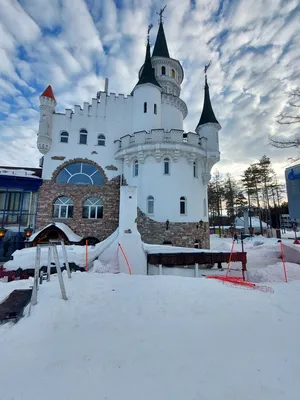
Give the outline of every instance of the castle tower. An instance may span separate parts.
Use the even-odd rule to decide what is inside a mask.
[[[50,149],[52,141],[52,132],[51,134],[52,127],[53,113],[55,112],[56,102],[53,92],[52,87],[49,85],[39,98],[40,102],[40,116],[38,136],[37,143],[37,147],[42,154],[46,154]]]
[[[205,142],[203,145],[207,150],[219,152],[219,144],[218,133],[221,128],[220,124],[215,116],[211,103],[208,83],[207,80],[207,70],[210,64],[205,67],[205,79],[204,96],[204,100],[202,112],[200,119],[196,128],[196,131]]]
[[[144,130],[148,131],[152,129],[161,129],[161,95],[162,89],[155,77],[154,71],[152,67],[151,60],[150,50],[149,33],[152,26],[149,26],[147,40],[145,61],[143,67],[139,76],[139,80],[132,93],[133,97],[133,131],[135,132]]]

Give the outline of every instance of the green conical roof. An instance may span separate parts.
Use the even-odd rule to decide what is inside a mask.
[[[152,56],[156,56],[170,58],[167,44],[163,26],[162,22],[160,22],[157,36]]]

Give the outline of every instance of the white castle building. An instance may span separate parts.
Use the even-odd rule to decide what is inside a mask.
[[[65,113],[55,113],[56,101],[50,85],[40,97],[40,119],[37,146],[43,157],[43,183],[40,193],[37,221],[39,228],[54,221],[64,222],[79,235],[102,240],[113,232],[118,225],[119,195],[120,185],[137,186],[138,216],[138,228],[145,242],[156,243],[171,242],[175,245],[193,246],[198,242],[203,247],[209,247],[207,190],[212,166],[220,160],[218,132],[221,128],[214,114],[211,104],[207,79],[205,74],[204,104],[199,122],[194,132],[183,132],[183,122],[189,112],[187,106],[180,96],[184,72],[180,61],[170,57],[162,21],[160,22],[152,57],[148,36],[145,61],[139,72],[138,81],[129,96],[119,95],[105,91],[99,92],[92,102],[74,106],[74,110],[66,109]]]

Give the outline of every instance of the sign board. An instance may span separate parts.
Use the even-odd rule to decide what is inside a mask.
[[[292,220],[296,220],[300,221],[300,164],[287,168],[285,172],[286,183],[290,218]]]

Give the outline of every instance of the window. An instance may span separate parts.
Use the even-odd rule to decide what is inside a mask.
[[[157,114],[157,104],[154,104],[154,114]]]
[[[98,137],[98,146],[105,146],[105,136],[103,134],[99,134]]]
[[[161,69],[161,73],[162,75],[166,75],[166,70],[165,66],[162,66]]]
[[[88,219],[99,219],[103,218],[103,201],[99,198],[95,197],[91,197],[84,201],[83,206],[83,215],[82,213],[83,218]]]
[[[169,158],[165,158],[164,161],[164,173],[165,175],[169,175],[170,173],[170,162]]]
[[[73,218],[73,201],[69,197],[63,196],[57,199],[54,204],[53,214],[53,218]]]
[[[148,196],[147,201],[147,213],[150,214],[154,214],[154,197],[152,196]]]
[[[138,166],[138,161],[137,159],[134,163],[134,167],[133,174],[134,176],[138,176],[139,164]]]
[[[144,113],[147,113],[147,102],[144,102]]]
[[[35,211],[35,202],[33,202],[33,193],[31,192],[9,190],[7,189],[5,190],[0,190],[0,220],[2,225],[13,224],[19,224],[22,226],[28,226],[31,220],[31,215],[33,215]]]
[[[83,130],[80,130],[80,134],[79,141],[80,144],[87,144],[87,131],[85,129],[81,129]]]
[[[68,139],[69,135],[68,132],[64,132],[66,131],[62,132],[61,131],[60,138],[60,142],[63,143],[68,143]]]
[[[175,78],[175,71],[173,68],[171,71],[172,78]]]
[[[184,197],[180,197],[180,215],[186,215],[186,198]]]
[[[197,163],[195,160],[193,163],[193,175],[196,179],[197,177]]]
[[[58,174],[56,178],[56,182],[59,183],[82,184],[87,185],[95,185],[100,186],[104,185],[104,177],[97,167],[91,164],[82,162],[78,162],[76,163],[72,163],[64,167]]]

